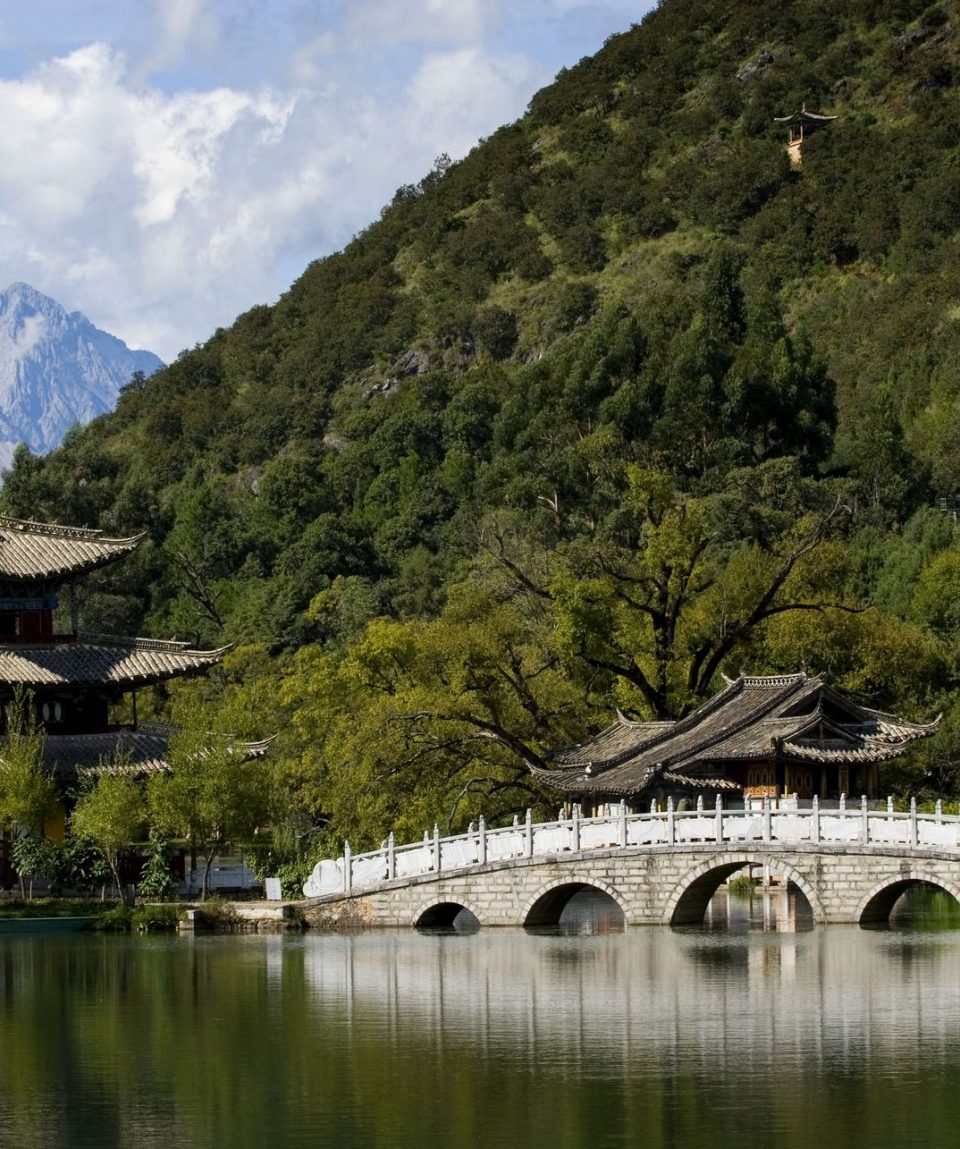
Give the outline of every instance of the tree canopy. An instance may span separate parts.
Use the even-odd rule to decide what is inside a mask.
[[[720,671],[821,669],[870,704],[919,717],[955,706],[958,624],[951,596],[960,545],[952,515],[936,508],[958,494],[960,149],[960,6],[787,0],[775,6],[667,0],[536,95],[522,119],[495,132],[456,164],[443,156],[418,184],[401,187],[379,217],[341,251],[312,263],[274,306],[257,306],[151,378],[125,390],[117,406],[42,460],[19,450],[0,495],[5,512],[150,535],[131,560],[91,577],[80,608],[84,626],[237,645],[240,655],[215,689],[272,701],[257,712],[276,726],[277,785],[313,829],[373,841],[397,825],[509,815],[520,803],[551,801],[531,783],[525,764],[605,723],[616,705],[648,718],[682,714],[717,687]],[[804,142],[802,169],[790,167],[779,117],[806,105],[838,118]],[[915,785],[940,786],[955,753],[945,732],[937,767],[910,766]],[[198,842],[236,833],[191,829]],[[152,708],[165,717],[170,697],[157,691]]]

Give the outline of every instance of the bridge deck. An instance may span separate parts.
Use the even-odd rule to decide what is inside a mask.
[[[528,810],[526,822],[489,830],[482,821],[467,834],[442,837],[436,828],[420,842],[397,846],[391,833],[383,849],[353,856],[347,844],[341,858],[320,861],[303,889],[307,900],[336,899],[366,891],[394,889],[451,874],[487,873],[491,870],[529,865],[531,861],[614,852],[654,852],[677,847],[714,851],[721,846],[826,854],[853,847],[885,857],[960,859],[960,817],[943,814],[939,804],[934,814],[919,814],[913,801],[908,811],[896,811],[890,799],[884,808],[872,809],[866,799],[849,808],[842,798],[836,808],[822,808],[815,798],[809,808],[775,808],[766,800],[761,809],[726,810],[718,800],[715,810],[675,811],[670,804],[666,811],[632,815],[622,804],[612,815],[583,819],[575,807],[571,818],[534,825]]]

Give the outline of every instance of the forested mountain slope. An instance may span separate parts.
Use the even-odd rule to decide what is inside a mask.
[[[117,407],[42,460],[20,452],[2,490],[6,512],[151,534],[136,563],[104,576],[85,608],[98,627],[239,644],[232,674],[286,737],[278,759],[300,809],[362,839],[380,837],[391,820],[451,819],[511,809],[530,797],[525,764],[607,720],[615,704],[643,715],[677,715],[711,691],[721,671],[818,669],[874,704],[921,715],[952,702],[960,624],[960,556],[951,515],[936,506],[960,488],[960,5],[870,0],[808,0],[761,6],[741,0],[665,0],[656,11],[535,96],[527,113],[454,165],[443,159],[341,252],[312,264],[275,307],[257,307],[147,381],[125,390]],[[804,143],[802,170],[791,169],[777,118],[804,106],[838,118]],[[915,779],[936,790],[953,786],[953,718],[934,747],[916,758]]]

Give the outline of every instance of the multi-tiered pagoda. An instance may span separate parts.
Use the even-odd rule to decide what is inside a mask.
[[[171,728],[137,723],[136,694],[139,689],[179,676],[203,671],[220,661],[226,649],[195,650],[185,643],[81,633],[78,628],[77,585],[82,577],[131,553],[143,537],[107,538],[99,531],[0,517],[0,731],[5,730],[6,708],[18,692],[30,699],[38,728],[43,732],[46,767],[54,774],[69,777],[106,769],[119,762],[131,773],[144,774],[166,769]],[[111,721],[111,708],[131,695],[130,721],[121,725]],[[44,829],[48,836],[59,838],[63,831],[63,811]],[[57,630],[55,621],[67,617],[70,624]],[[262,747],[258,745],[244,748],[254,754]]]

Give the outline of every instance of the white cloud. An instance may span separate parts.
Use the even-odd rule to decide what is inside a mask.
[[[19,354],[26,356],[38,342],[43,338],[46,327],[46,318],[38,313],[37,315],[27,316],[23,321],[19,331],[15,335],[15,343]]]
[[[100,41],[52,58],[17,78],[0,81],[0,284],[24,279],[137,346],[148,347],[169,359],[254,304],[275,299],[310,261],[339,246],[373,219],[398,185],[420,179],[441,151],[461,157],[478,138],[517,116],[552,69],[534,54],[532,33],[512,46],[497,35],[524,18],[529,0],[477,0],[347,0],[341,7],[290,0],[154,0],[154,25],[138,24],[138,35],[156,30],[142,50],[115,30],[122,52],[103,27]],[[573,0],[545,0],[541,10],[558,20]]]
[[[500,8],[499,0],[353,0],[348,6],[346,29],[347,33],[362,38],[367,44],[423,41],[475,45],[497,18]]]
[[[175,65],[186,55],[214,51],[221,45],[224,33],[219,15],[203,0],[152,0],[152,20],[155,33],[151,47],[140,68],[143,76]]]

